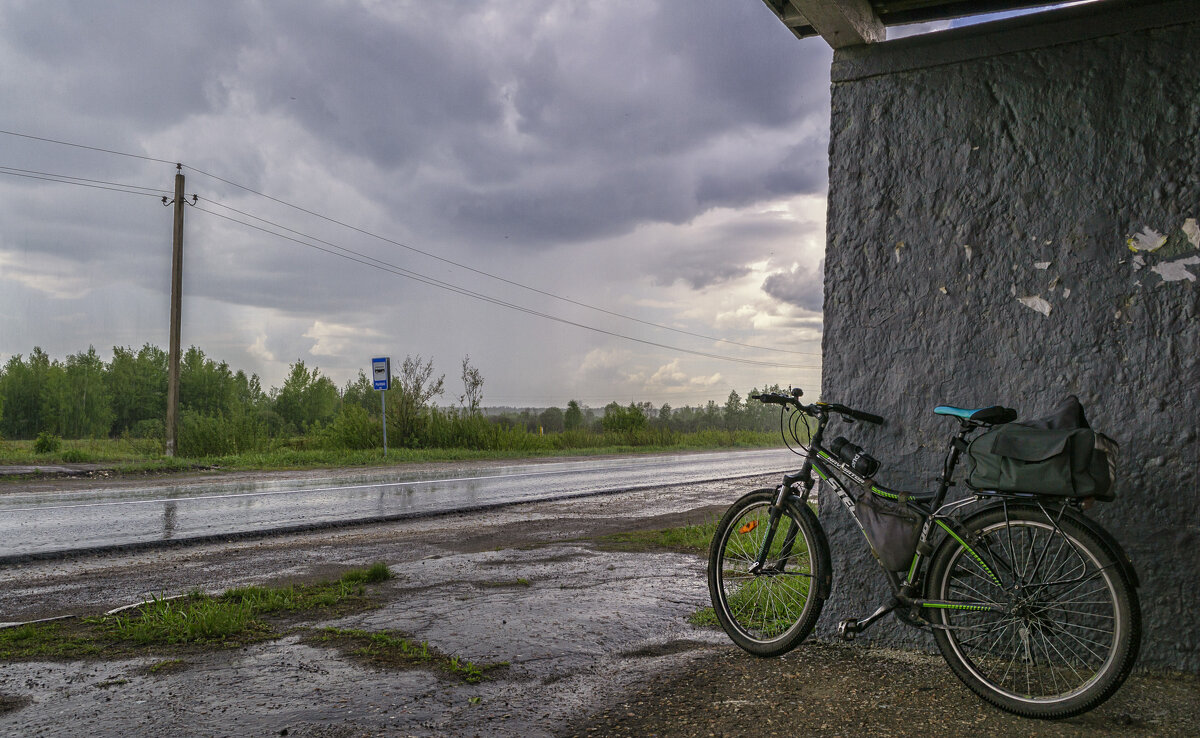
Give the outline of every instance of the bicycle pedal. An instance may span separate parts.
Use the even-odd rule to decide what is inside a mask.
[[[844,641],[854,641],[856,634],[861,631],[857,619],[845,619],[840,622],[837,627],[837,634],[840,639]]]

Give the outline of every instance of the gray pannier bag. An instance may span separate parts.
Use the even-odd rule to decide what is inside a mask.
[[[901,571],[909,569],[920,534],[922,517],[900,501],[893,501],[872,492],[872,482],[868,479],[864,484],[851,486],[851,492],[855,499],[855,512],[875,555],[885,568],[891,571]]]
[[[1115,497],[1114,478],[1118,446],[1111,438],[1090,429],[1078,399],[1072,394],[1052,414],[1043,419],[999,426],[980,435],[971,442],[967,451],[968,485],[975,489],[1031,493],[1058,496],[1110,500]]]

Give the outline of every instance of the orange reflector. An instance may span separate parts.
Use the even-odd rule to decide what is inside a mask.
[[[739,534],[745,534],[750,532],[756,528],[759,521],[753,520],[742,526],[742,527],[738,529]]]

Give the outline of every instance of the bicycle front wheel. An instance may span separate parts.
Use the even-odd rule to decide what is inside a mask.
[[[775,490],[765,489],[750,493],[733,504],[718,524],[709,552],[708,581],[713,608],[722,627],[737,645],[750,653],[761,656],[776,656],[792,650],[810,633],[820,614],[828,588],[830,561],[827,541],[812,511],[806,506],[787,503],[773,530],[770,521],[770,507],[776,494]],[[767,553],[760,566],[760,556],[765,549]]]
[[[1135,590],[1107,546],[1068,515],[1049,517],[1041,508],[1011,504],[982,512],[965,522],[968,543],[949,537],[934,556],[928,578],[928,598],[945,603],[933,611],[934,634],[938,647],[955,674],[980,697],[1002,709],[1026,717],[1062,719],[1090,710],[1111,696],[1127,677],[1134,663],[1140,643],[1140,613]],[[956,603],[981,603],[994,609],[974,608]]]

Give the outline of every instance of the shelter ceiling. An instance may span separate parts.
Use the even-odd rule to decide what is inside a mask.
[[[765,3],[799,39],[821,34],[834,48],[881,40],[875,28],[951,19],[983,14],[1061,4],[1062,0],[1055,2],[1032,0],[764,0]],[[837,18],[832,24],[829,20],[831,16]]]

